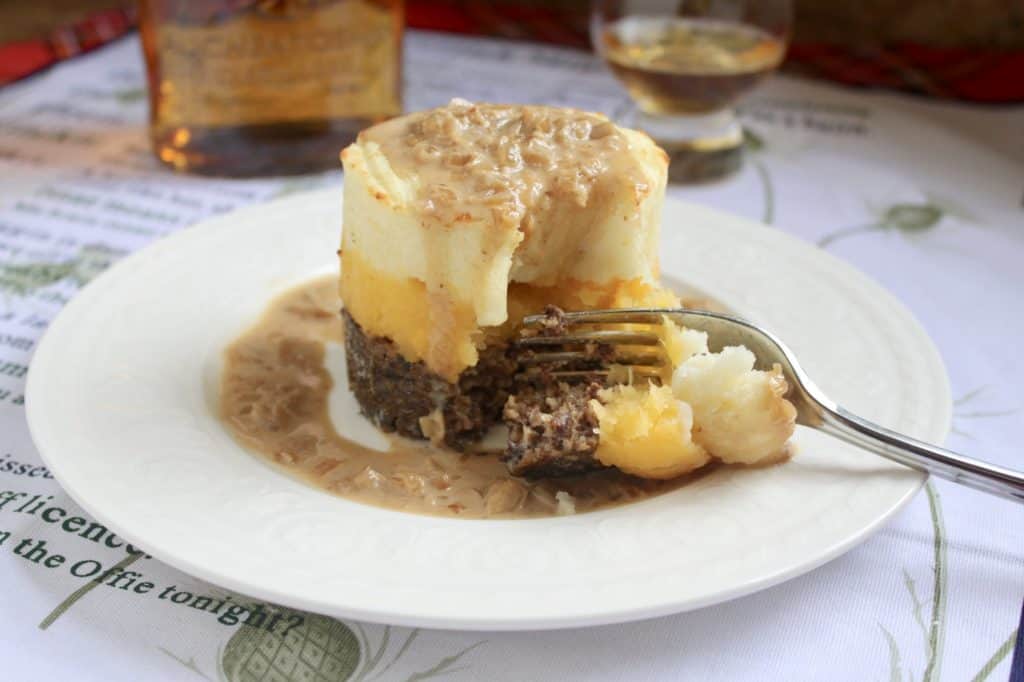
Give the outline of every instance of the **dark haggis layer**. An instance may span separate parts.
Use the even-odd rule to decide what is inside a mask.
[[[405,361],[389,338],[369,336],[345,310],[342,311],[349,384],[364,414],[381,430],[419,439],[427,438],[420,420],[440,408],[444,426],[443,442],[452,449],[463,450],[478,441],[489,428],[503,419],[509,430],[509,439],[503,458],[512,474],[535,478],[574,475],[604,468],[593,456],[598,442],[597,419],[589,404],[603,385],[593,381],[570,384],[554,380],[545,367],[533,367],[517,376],[518,365],[512,348],[496,347],[483,350],[477,365],[464,371],[456,384],[444,380],[421,363]],[[592,369],[604,363],[598,348],[592,357],[571,369]],[[559,310],[547,311],[554,323],[547,328],[558,334]]]
[[[509,397],[503,412],[504,419],[509,429],[508,447],[503,458],[512,474],[531,477],[553,477],[583,473],[604,467],[593,457],[599,441],[598,420],[590,404],[602,387],[598,382],[575,383],[553,382],[537,386],[525,387],[516,394]]]
[[[410,363],[402,357],[389,339],[367,335],[348,313],[343,310],[348,378],[350,386],[364,414],[380,429],[416,439],[426,438],[420,424],[420,418],[428,416],[436,409],[440,409],[444,424],[444,444],[460,451],[480,439],[489,428],[500,420],[503,406],[511,391],[517,367],[509,349],[500,346],[483,350],[477,365],[464,371],[456,384],[446,381],[431,371],[421,362]]]

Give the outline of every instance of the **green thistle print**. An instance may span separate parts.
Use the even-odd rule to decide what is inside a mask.
[[[0,265],[0,290],[21,297],[29,296],[39,290],[45,288],[62,280],[69,276],[73,270],[74,265],[71,261],[50,263],[43,262],[8,265]]]
[[[114,262],[124,252],[101,245],[94,244],[81,247],[77,254],[68,260],[52,262],[35,262],[16,264],[0,264],[0,291],[19,297],[26,297],[67,278],[77,286],[84,286]]]
[[[930,481],[926,489],[933,530],[933,588],[930,617],[926,624],[923,614],[925,603],[919,598],[915,582],[904,569],[904,584],[911,600],[913,617],[921,632],[927,657],[926,667],[921,678],[922,682],[929,682],[939,679],[946,625],[947,563],[947,541],[940,496]],[[1005,417],[1020,413],[1021,407],[998,409],[979,409],[974,406],[984,395],[989,386],[978,386],[954,400],[954,425],[951,433],[968,438],[973,438],[963,425],[964,420]],[[1012,649],[1016,633],[1015,629],[981,667],[971,682],[983,682],[1005,658]],[[900,651],[897,641],[886,628],[880,624],[888,645],[890,664],[890,677],[893,682],[914,681],[914,677],[908,670],[906,678],[902,676]]]
[[[94,589],[101,584],[101,580],[97,579],[93,579],[88,582],[71,593],[63,600],[37,625],[40,630],[46,630],[59,618],[67,612],[76,603]],[[129,554],[111,568],[112,570],[121,569],[125,569],[144,555],[138,554]]]
[[[381,679],[401,661],[422,633],[418,628],[410,630],[395,652],[391,654],[393,629],[386,625],[375,644],[362,625],[356,622],[349,623],[326,616],[263,604],[253,604],[269,614],[277,615],[285,626],[268,629],[243,623],[219,652],[217,675],[219,682],[365,682]],[[467,665],[458,665],[465,655],[486,642],[479,641],[450,655],[443,657],[429,667],[399,678],[392,676],[385,679],[403,679],[407,682],[423,682],[433,678],[468,669]],[[179,657],[164,649],[160,650],[198,675],[205,677],[192,658]]]
[[[326,185],[326,178],[322,176],[313,176],[311,177],[303,177],[290,179],[283,181],[269,199],[277,199],[295,194],[313,190]]]
[[[942,655],[945,637],[948,570],[946,533],[940,498],[932,483],[928,482],[925,487],[933,529],[933,579],[930,615],[927,624],[924,617],[925,602],[919,597],[916,584],[907,571],[903,570],[904,585],[910,598],[914,620],[920,630],[926,655],[926,666],[920,678],[922,682],[933,682],[940,679]],[[916,678],[909,669],[904,678],[899,644],[889,630],[879,623],[886,640],[889,656],[891,682],[914,682]]]
[[[80,287],[87,284],[108,268],[117,260],[126,255],[124,251],[99,244],[90,244],[81,247],[75,258],[71,259],[74,264],[71,277],[75,284]]]
[[[826,248],[839,241],[861,234],[878,231],[893,231],[908,235],[926,232],[940,223],[947,212],[933,202],[927,203],[903,203],[892,205],[885,209],[876,221],[867,224],[848,227],[833,232],[820,239],[816,244],[822,248]]]
[[[901,670],[902,666],[899,648],[895,638],[885,627],[879,624],[879,626],[887,640],[889,654],[890,672],[890,682],[902,682],[902,675]]]
[[[197,675],[207,680],[213,681],[206,675],[201,670],[194,659],[190,658],[186,660],[177,656],[169,650],[162,647],[158,647],[159,652],[160,651]]]
[[[129,107],[143,102],[147,96],[147,88],[143,85],[131,85],[128,84],[112,89],[87,88],[79,91],[78,96],[87,98],[92,100],[105,101],[113,100],[116,104],[122,107]]]
[[[775,216],[775,197],[774,184],[769,170],[762,157],[766,146],[763,138],[746,126],[743,130],[744,147],[751,162],[758,176],[762,188],[763,206],[761,221],[768,225],[773,224]]]
[[[978,399],[983,397],[989,386],[979,386],[954,400],[954,423],[951,431],[956,435],[970,439],[974,439],[974,437],[963,422],[967,420],[998,418],[1010,416],[1017,414],[1021,411],[1021,407],[1017,407],[990,409],[979,409],[975,407]]]
[[[298,626],[285,628],[282,634],[259,627],[241,626],[229,640],[221,655],[220,668],[223,678],[228,682],[342,682],[352,679],[362,659],[360,643],[352,629],[340,621],[324,616],[300,613],[284,609],[286,616],[295,616],[302,620]]]
[[[948,572],[946,533],[940,497],[930,480],[926,485],[926,489],[933,529],[933,586],[931,619],[927,634],[928,662],[922,678],[924,682],[929,682],[940,679],[941,660],[945,637]]]
[[[979,419],[985,419],[1007,417],[1017,414],[1021,411],[1021,407],[1000,408],[992,409],[975,407],[978,400],[983,397],[990,387],[982,385],[969,391],[954,400],[954,425],[952,429],[952,433],[968,439],[974,438],[963,422]],[[972,682],[984,682],[1009,654],[1013,649],[1014,643],[1017,636],[1017,630],[1013,630],[982,666],[972,679]]]
[[[131,105],[142,101],[146,96],[147,92],[144,87],[133,87],[116,90],[111,93],[114,99],[121,105]]]
[[[1010,653],[1013,649],[1017,637],[1018,631],[1015,629],[984,664],[976,675],[972,678],[971,682],[985,682],[995,669]]]

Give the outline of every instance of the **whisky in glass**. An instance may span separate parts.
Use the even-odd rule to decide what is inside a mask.
[[[724,174],[738,167],[743,133],[731,107],[777,68],[785,56],[791,18],[789,0],[697,0],[680,2],[665,0],[596,0],[592,15],[592,37],[596,48],[638,107],[636,125],[646,131],[668,151],[673,160],[672,177],[677,180],[698,180]]]

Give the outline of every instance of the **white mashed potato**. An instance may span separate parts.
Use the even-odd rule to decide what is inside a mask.
[[[750,464],[782,455],[795,427],[796,409],[783,397],[788,387],[778,366],[769,372],[754,370],[755,356],[746,347],[727,347],[720,352],[694,355],[678,366],[673,375],[672,388],[676,398],[689,404],[694,414],[693,440],[724,462]]]

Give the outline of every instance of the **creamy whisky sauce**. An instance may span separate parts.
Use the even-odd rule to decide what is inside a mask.
[[[221,417],[240,444],[311,485],[358,502],[404,511],[462,518],[522,518],[551,516],[574,511],[578,513],[647,498],[679,487],[710,470],[668,481],[643,480],[610,470],[578,477],[532,481],[511,476],[496,454],[459,453],[392,436],[388,451],[377,451],[339,435],[329,415],[329,396],[335,384],[325,363],[326,344],[343,342],[336,277],[330,276],[300,285],[271,302],[259,322],[226,349],[220,400]],[[364,419],[354,413],[350,419]]]
[[[393,170],[401,177],[415,177],[422,216],[441,226],[457,225],[478,208],[490,213],[496,224],[518,229],[528,238],[535,220],[539,222],[557,199],[567,199],[580,208],[588,205],[591,194],[602,190],[604,185],[620,188],[625,182],[641,186],[646,193],[648,183],[621,130],[603,116],[578,110],[557,107],[480,104],[454,100],[446,106],[377,125],[361,133],[359,140],[379,145]]]

